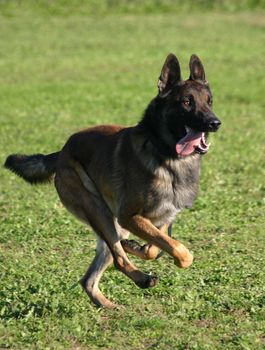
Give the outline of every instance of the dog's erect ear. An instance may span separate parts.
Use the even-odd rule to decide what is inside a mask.
[[[170,53],[167,57],[162,69],[157,85],[159,90],[159,94],[161,97],[165,97],[170,91],[175,84],[180,81],[181,81],[181,74],[179,62],[175,55]]]
[[[207,83],[204,68],[200,60],[197,56],[193,54],[190,59],[189,65],[190,71],[190,80],[197,80]]]

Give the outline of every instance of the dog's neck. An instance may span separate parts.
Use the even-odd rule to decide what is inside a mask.
[[[163,117],[163,113],[165,113],[165,100],[158,96],[151,101],[147,107],[141,120],[138,124],[137,127],[146,137],[152,144],[157,154],[163,159],[178,159],[175,149],[175,141],[171,132],[168,128],[168,126],[165,122],[165,118]]]

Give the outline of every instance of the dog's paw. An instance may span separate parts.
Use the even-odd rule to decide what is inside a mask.
[[[178,259],[174,259],[174,261],[175,265],[176,265],[180,268],[187,268],[192,265],[193,261],[193,255],[191,253],[187,254],[184,258]]]
[[[184,245],[180,243],[177,248],[177,249],[174,260],[175,265],[176,265],[181,268],[187,268],[192,265],[193,260],[193,256],[189,251]]]
[[[136,283],[138,287],[142,288],[143,289],[149,288],[153,287],[157,285],[159,281],[159,278],[156,276],[150,275],[146,275],[146,278],[141,281],[137,283]]]
[[[140,250],[141,246],[138,242],[134,240],[124,239],[122,241],[121,239],[121,244],[126,247],[132,250],[136,250],[134,251]]]

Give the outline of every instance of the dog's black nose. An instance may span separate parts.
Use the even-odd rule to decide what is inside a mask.
[[[212,120],[212,121],[208,123],[209,131],[217,131],[221,125],[221,121],[217,119],[216,119]]]

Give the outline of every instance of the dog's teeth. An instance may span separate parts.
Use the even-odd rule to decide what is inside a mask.
[[[201,141],[202,144],[200,145],[206,148],[208,148],[209,147],[209,143],[208,145],[205,137],[205,135],[203,132],[202,136]]]

